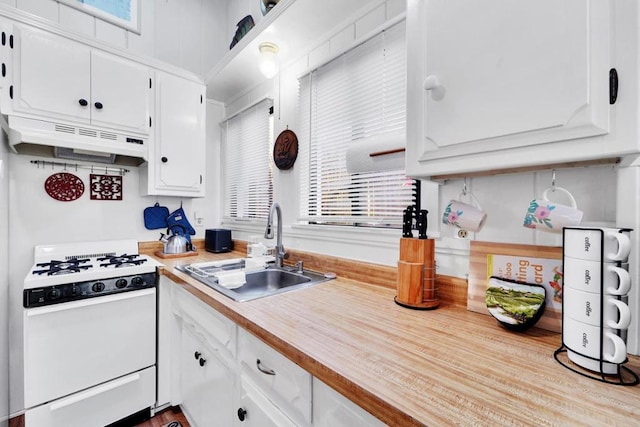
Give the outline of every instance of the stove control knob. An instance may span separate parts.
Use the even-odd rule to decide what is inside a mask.
[[[100,292],[104,290],[105,288],[105,284],[102,282],[97,282],[93,284],[92,289],[95,292]]]
[[[137,276],[132,279],[132,284],[135,286],[140,286],[144,284],[144,281],[142,277],[138,276]]]
[[[117,288],[121,289],[126,287],[127,285],[127,280],[122,278],[120,279],[118,279],[115,284]]]
[[[47,299],[50,300],[54,300],[58,299],[61,295],[61,291],[57,288],[51,288],[47,293]]]
[[[74,285],[72,285],[70,289],[70,295],[74,297],[75,296],[77,296],[80,292],[80,290],[78,286]]]

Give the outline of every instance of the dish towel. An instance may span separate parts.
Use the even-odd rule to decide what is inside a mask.
[[[228,289],[234,289],[240,287],[246,283],[246,276],[244,271],[240,270],[228,270],[214,273],[218,281],[219,285]]]

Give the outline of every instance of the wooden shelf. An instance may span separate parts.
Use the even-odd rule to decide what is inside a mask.
[[[465,173],[446,174],[438,175],[434,175],[428,178],[433,181],[444,181],[456,179],[490,176],[504,174],[522,173],[558,169],[582,167],[606,165],[614,165],[620,163],[620,157],[615,157],[613,158],[609,158],[581,161],[566,162],[542,165],[522,167],[498,169]]]

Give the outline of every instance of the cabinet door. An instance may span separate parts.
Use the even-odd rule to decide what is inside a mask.
[[[149,68],[113,55],[93,50],[91,54],[91,118],[93,124],[148,134],[150,129],[151,81],[151,72]]]
[[[204,93],[204,85],[167,74],[158,74],[158,88],[156,96],[156,137],[150,160],[155,166],[155,188],[159,190],[165,190],[163,194],[171,195],[190,194],[196,196],[204,196],[204,159],[205,149],[204,116],[205,112]]]
[[[84,45],[53,35],[23,27],[16,27],[14,40],[15,46],[15,61],[13,99],[13,109],[17,111],[86,123],[90,120],[90,108],[89,104],[91,95],[90,78],[90,49]]]
[[[182,349],[180,378],[182,402],[183,407],[194,427],[213,426],[227,427],[233,423],[234,414],[233,409],[235,382],[235,372],[217,354],[217,350],[212,349],[199,335],[192,325],[184,324],[182,332],[181,345]]]
[[[417,175],[500,168],[522,164],[555,163],[558,157],[534,148],[552,142],[605,135],[610,131],[609,79],[612,32],[612,7],[610,1],[590,0],[553,1],[499,0],[472,2],[461,0],[427,0],[408,2],[408,145],[409,173]],[[602,146],[589,152],[575,148],[555,155],[568,159],[583,156],[598,157],[606,151]],[[504,150],[515,150],[530,147],[529,151],[520,151],[507,159]],[[490,158],[492,152],[503,155]],[[485,158],[479,162],[477,153]]]
[[[239,406],[236,412],[236,426],[241,427],[293,427],[297,425],[275,406],[267,396],[261,392],[255,384],[247,378],[243,376],[242,381],[242,386]]]

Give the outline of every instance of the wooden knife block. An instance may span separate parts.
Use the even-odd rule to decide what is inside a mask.
[[[440,303],[436,296],[435,275],[435,240],[429,239],[400,238],[400,255],[398,263],[397,290],[396,303],[409,308],[422,309],[433,309],[438,307]]]

